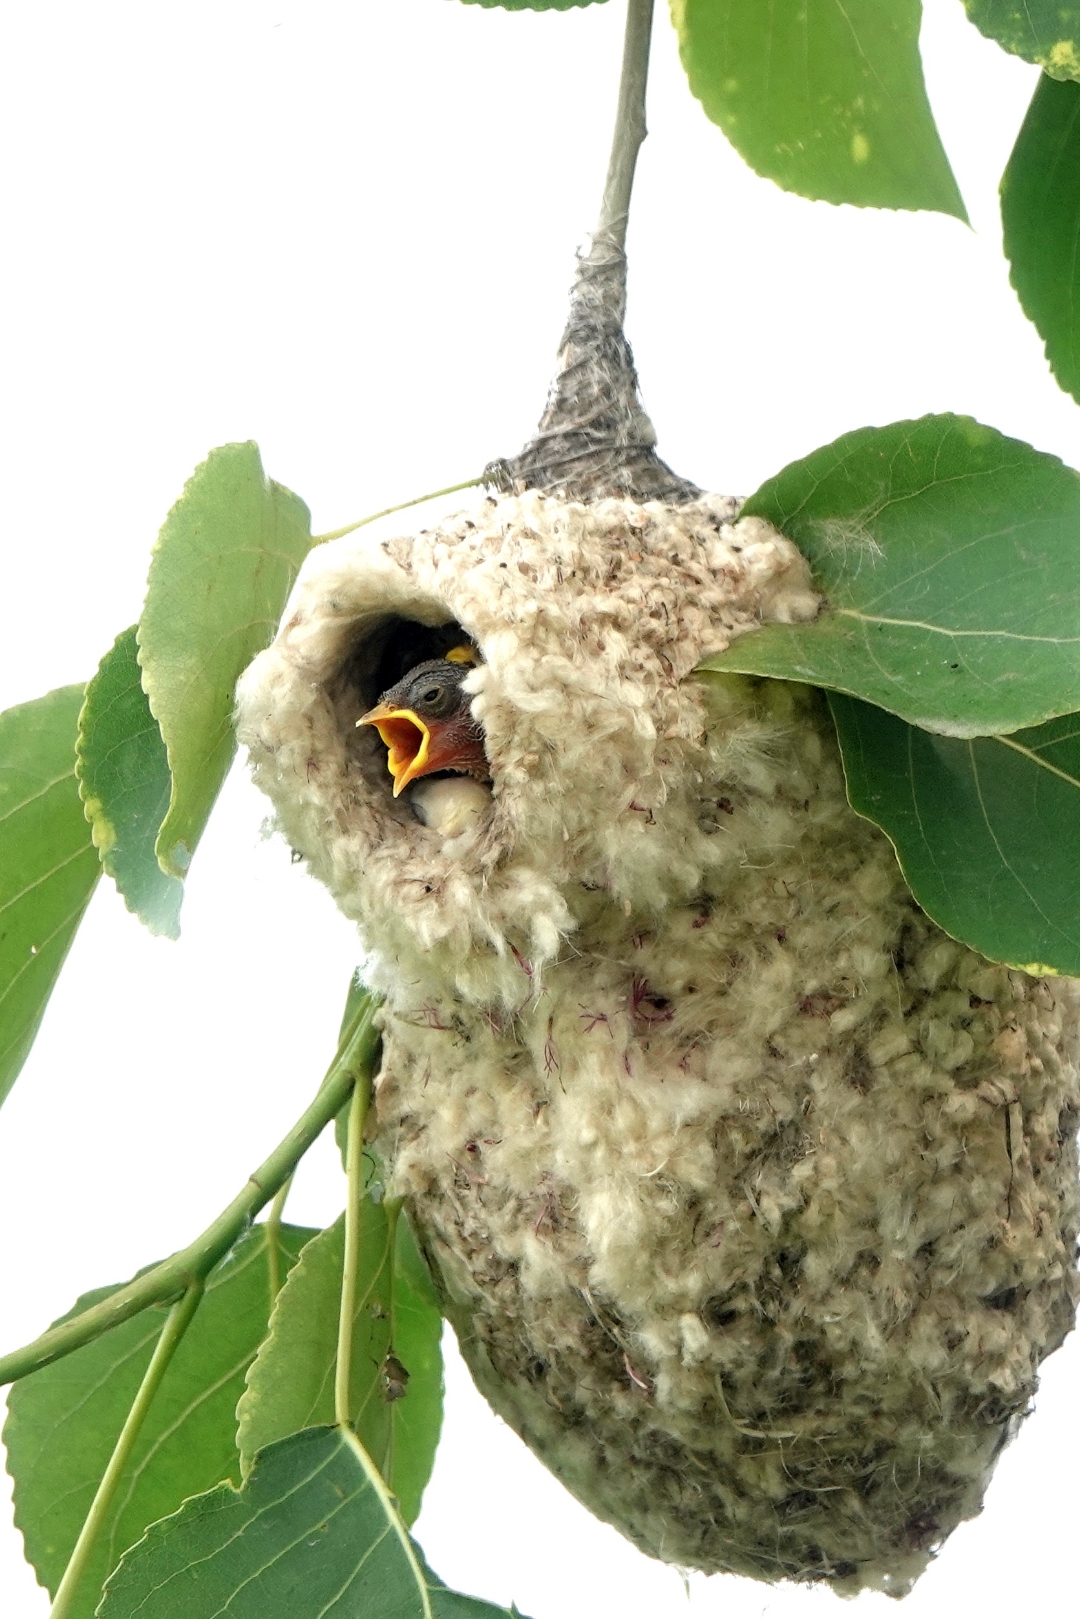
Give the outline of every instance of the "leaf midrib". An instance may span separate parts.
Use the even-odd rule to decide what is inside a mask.
[[[974,638],[995,641],[1010,641],[1029,642],[1043,645],[1080,646],[1080,636],[1066,636],[1037,635],[1014,631],[977,628],[973,629],[952,628],[923,621],[875,614],[852,608],[833,607],[825,617],[844,617],[863,622],[883,624],[891,627],[915,629],[949,638]]]

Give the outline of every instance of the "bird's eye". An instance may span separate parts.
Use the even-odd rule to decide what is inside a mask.
[[[412,702],[418,712],[431,719],[441,719],[452,713],[460,697],[456,683],[447,683],[435,678],[429,678],[413,687]]]

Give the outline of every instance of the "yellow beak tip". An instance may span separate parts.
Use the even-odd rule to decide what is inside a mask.
[[[387,748],[387,767],[394,781],[393,794],[395,800],[410,782],[423,772],[427,764],[431,736],[427,726],[414,711],[380,703],[357,721],[357,725],[373,724]],[[394,728],[395,722],[407,722],[409,730],[404,739]],[[419,744],[415,739],[418,734]]]

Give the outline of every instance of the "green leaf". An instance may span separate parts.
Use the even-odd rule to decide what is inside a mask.
[[[809,560],[816,588],[826,596],[829,609],[808,625],[763,625],[702,665],[702,669],[763,675],[813,684],[856,695],[927,729],[954,736],[1006,733],[1080,707],[1080,475],[1060,461],[961,416],[929,416],[916,421],[854,431],[786,468],[748,500],[742,512],[764,516],[792,538]]]
[[[352,1025],[358,1023],[359,1019],[367,1013],[371,998],[371,992],[359,975],[361,969],[357,969],[351,978],[339,1028],[339,1044],[344,1041]]]
[[[1009,51],[1041,67],[1055,79],[1080,79],[1080,4],[1075,0],[963,0],[968,16],[980,31]]]
[[[1047,359],[1061,387],[1080,401],[1080,270],[1076,249],[1080,225],[1080,85],[1043,76],[1039,82],[1000,185],[1005,252],[1011,263],[1011,278],[1025,312],[1044,340]]]
[[[856,810],[883,829],[894,845],[906,879],[920,905],[944,930],[989,958],[1032,973],[1080,974],[1080,715],[1072,714],[1010,736],[961,740],[931,735],[871,706],[838,694],[829,698],[840,741],[850,800]]]
[[[510,1619],[506,1610],[449,1591],[426,1566],[419,1548],[411,1541],[371,1463],[351,1434],[335,1428],[313,1428],[262,1451],[242,1491],[227,1485],[191,1500],[176,1515],[151,1527],[145,1539],[131,1550],[109,1581],[99,1619],[209,1619],[228,1613],[229,1619]]]
[[[75,744],[83,687],[70,685],[0,714],[0,1103],[8,1094],[30,1050],[69,948],[99,875],[98,862],[80,800],[75,774]]]
[[[170,801],[171,779],[165,747],[142,686],[137,656],[136,629],[134,625],[119,636],[87,688],[79,723],[77,771],[86,815],[104,869],[112,877],[127,906],[153,933],[177,939],[183,884],[162,871],[155,856],[155,840]]]
[[[234,1415],[246,1370],[266,1330],[270,1302],[264,1226],[249,1231],[211,1276],[204,1299],[170,1366],[151,1407],[71,1619],[90,1619],[106,1575],[153,1521],[177,1509],[185,1498],[227,1478],[240,1479]],[[145,1311],[64,1358],[16,1383],[9,1394],[9,1414],[3,1435],[15,1484],[15,1517],[39,1580],[54,1593],[168,1312],[164,1306]],[[312,1233],[306,1228],[282,1227],[284,1264],[290,1265]],[[116,1291],[107,1287],[79,1299],[72,1315]]]
[[[918,41],[921,12],[920,0],[796,0],[671,0],[672,14],[691,91],[756,172],[801,195],[831,202],[899,209],[932,209],[966,220],[966,212],[937,131],[925,91]]]
[[[535,11],[566,11],[572,9],[579,9],[594,3],[603,3],[603,0],[463,0],[465,4],[478,5],[486,9],[504,9],[510,11],[530,10]]]
[[[151,563],[146,600],[138,628],[139,660],[150,705],[165,741],[172,778],[170,806],[157,838],[156,854],[164,872],[182,879],[235,752],[231,720],[235,682],[253,657],[269,643],[310,542],[310,514],[298,497],[266,478],[255,443],[218,447],[195,472],[162,528]]]
[[[398,1218],[391,1265],[392,1225],[384,1205],[365,1198],[362,1204],[361,1253],[353,1352],[351,1415],[358,1436],[398,1499],[406,1523],[415,1521],[434,1460],[442,1416],[441,1314],[406,1219]],[[338,1317],[344,1253],[344,1216],[309,1243],[275,1303],[270,1332],[249,1372],[248,1385],[238,1408],[240,1449],[245,1472],[266,1445],[301,1430],[333,1421]],[[399,1367],[408,1373],[400,1398],[386,1398],[400,1388]]]

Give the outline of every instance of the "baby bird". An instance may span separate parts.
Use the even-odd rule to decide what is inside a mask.
[[[394,780],[393,796],[397,797],[412,781],[435,772],[452,771],[483,781],[491,780],[481,727],[472,717],[469,697],[461,688],[475,658],[471,648],[454,649],[443,658],[424,661],[413,668],[399,681],[383,693],[378,703],[357,721],[357,725],[373,725],[388,748],[387,766]]]

